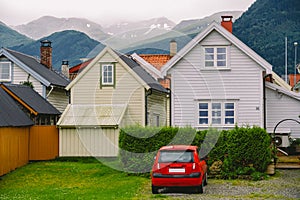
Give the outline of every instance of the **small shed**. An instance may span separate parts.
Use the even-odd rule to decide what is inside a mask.
[[[26,152],[29,152],[29,160],[47,160],[56,158],[58,155],[58,129],[56,128],[56,124],[61,113],[51,104],[34,90],[28,86],[16,84],[0,84],[0,88],[8,95],[12,98],[14,102],[24,114],[30,118],[34,125],[30,127],[29,142],[29,150]]]
[[[0,86],[0,164],[0,176],[1,176],[19,167],[23,166],[27,164],[29,160],[29,154],[28,156],[29,148],[29,143],[30,127],[34,124],[32,120],[21,110],[10,95],[8,95]]]

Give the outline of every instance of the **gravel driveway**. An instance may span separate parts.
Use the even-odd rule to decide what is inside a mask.
[[[216,199],[220,199],[224,200],[231,199],[292,199],[300,199],[300,170],[278,170],[277,174],[271,177],[267,180],[259,181],[233,180],[224,180],[210,179],[208,184],[205,188],[204,194],[194,194],[172,193],[166,193],[162,194],[172,199],[201,199],[205,200]]]

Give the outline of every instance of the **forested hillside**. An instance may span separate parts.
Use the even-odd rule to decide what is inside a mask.
[[[49,36],[25,45],[23,45],[12,47],[12,49],[25,53],[30,55],[40,57],[40,41],[46,39],[52,41],[52,58],[53,56],[52,64],[55,69],[60,69],[61,64],[62,60],[68,60],[70,66],[72,66],[80,63],[81,58],[93,57],[99,53],[104,47],[101,43],[88,37],[86,34],[76,31],[71,30],[65,31],[55,33]]]
[[[293,44],[296,40],[300,44],[300,0],[256,0],[256,1],[242,16],[242,17],[235,21],[233,28],[233,33],[246,44],[260,55],[266,60],[273,65],[273,70],[280,75],[284,75],[285,71],[285,37],[288,37],[288,73],[294,73],[294,69],[295,49]],[[299,54],[300,53],[300,49],[298,45]],[[298,55],[298,64],[300,61]]]

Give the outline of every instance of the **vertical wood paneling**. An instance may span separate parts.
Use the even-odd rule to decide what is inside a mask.
[[[27,164],[28,163],[29,141],[29,128],[0,128],[0,176],[1,176],[17,168]]]
[[[118,155],[118,147],[119,129],[109,128],[105,128],[101,129],[97,128],[82,128],[74,129],[68,128],[70,129],[60,129],[59,142],[60,146],[59,151],[59,156],[81,156],[110,157],[114,157]]]
[[[58,129],[54,126],[32,126],[30,129],[30,143],[29,160],[50,160],[56,158],[58,155]]]

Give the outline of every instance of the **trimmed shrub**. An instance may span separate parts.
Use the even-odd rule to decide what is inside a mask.
[[[271,159],[271,148],[270,150],[271,139],[269,135],[264,129],[257,127],[236,127],[232,130],[227,131],[225,130],[221,131],[211,128],[204,131],[197,131],[190,127],[181,128],[175,127],[153,127],[131,126],[120,130],[119,143],[120,150],[119,155],[124,168],[127,172],[142,173],[150,172],[156,154],[159,148],[163,146],[181,144],[200,146],[200,154],[202,157],[209,156],[208,165],[210,166],[217,161],[221,161],[222,165],[221,170],[221,176],[224,178],[236,178],[241,175],[251,175],[257,179],[257,175],[265,171]]]

